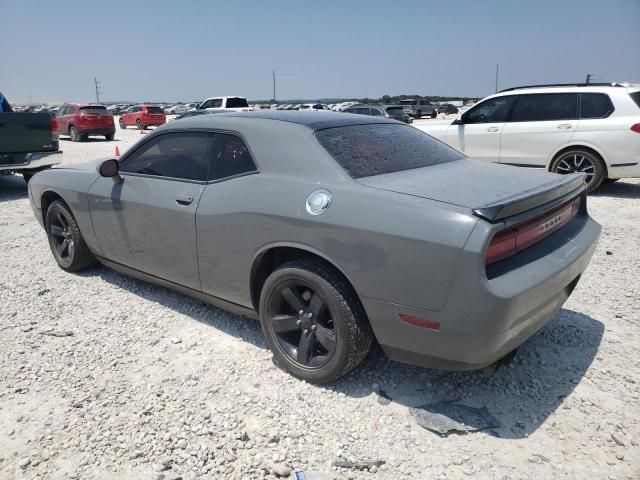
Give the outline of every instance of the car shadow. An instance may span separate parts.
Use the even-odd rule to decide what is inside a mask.
[[[28,197],[28,191],[27,184],[24,180],[21,175],[12,175],[0,176],[0,202],[15,200]]]
[[[640,198],[640,183],[634,183],[621,180],[615,182],[603,184],[595,191],[589,194],[590,196],[597,197],[612,197],[636,199]]]
[[[452,402],[478,408],[486,407],[498,421],[501,427],[486,431],[491,435],[500,438],[523,438],[536,431],[563,402],[585,375],[596,354],[604,333],[604,324],[588,315],[562,308],[551,321],[535,335],[518,348],[512,362],[499,367],[492,375],[481,371],[451,372],[421,368],[390,361],[386,358],[379,347],[375,348],[361,367],[337,382],[333,388],[351,397],[364,397],[376,392],[376,397],[382,393],[393,402],[408,407],[415,407],[441,402]]]
[[[374,346],[361,366],[333,384],[316,387],[333,390],[353,398],[373,397],[389,408],[395,406],[413,407],[440,402],[454,402],[477,408],[486,407],[501,425],[486,432],[493,437],[515,439],[524,438],[538,429],[563,402],[580,382],[594,359],[603,336],[604,324],[588,315],[562,308],[547,325],[520,347],[512,361],[491,374],[480,371],[450,372],[407,365],[388,360],[378,345]],[[87,277],[98,276],[105,281],[148,300],[157,303],[260,348],[268,348],[259,323],[254,320],[227,312],[163,287],[134,279],[101,266],[80,274]]]
[[[89,137],[85,140],[81,142],[76,142],[79,143],[99,143],[112,142],[121,141],[121,139],[115,138],[112,140],[106,140],[105,138],[97,136],[98,137]],[[60,136],[59,139],[62,142],[67,142],[72,143],[70,137],[66,136]]]

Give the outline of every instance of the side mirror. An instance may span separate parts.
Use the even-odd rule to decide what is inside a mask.
[[[202,104],[197,104],[199,105],[196,105],[195,109],[198,110],[199,110],[203,109]]]
[[[99,172],[101,176],[106,177],[113,177],[118,175],[119,167],[119,162],[115,159],[109,159],[102,162],[99,167]]]

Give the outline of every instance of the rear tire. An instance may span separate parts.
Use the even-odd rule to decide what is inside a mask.
[[[49,206],[46,213],[45,226],[50,247],[55,260],[62,269],[68,272],[74,272],[86,269],[96,264],[96,259],[87,246],[78,226],[73,216],[66,205],[61,200],[55,200]]]
[[[121,117],[119,120],[119,125],[121,129],[125,129],[127,128],[125,123],[123,119]]]
[[[359,365],[366,356],[371,346],[373,335],[364,310],[353,288],[339,273],[327,266],[313,260],[302,259],[289,262],[281,266],[269,275],[262,288],[259,307],[262,329],[276,361],[292,375],[311,383],[320,384],[333,382]]]
[[[555,173],[564,174],[581,172],[587,174],[587,192],[594,192],[602,183],[606,177],[606,169],[604,163],[599,155],[589,150],[575,148],[564,152],[557,156],[552,163],[550,170]]]
[[[419,109],[416,113],[415,117],[416,119],[420,119],[422,116],[422,111],[420,110]]]
[[[139,130],[143,130],[144,128],[140,119],[139,119],[137,120],[136,121],[136,126]]]
[[[112,133],[113,134],[109,134],[105,135],[105,139],[108,141],[112,141],[114,138],[114,134]]]
[[[431,114],[431,118],[436,118],[438,114],[438,113],[435,109]]]

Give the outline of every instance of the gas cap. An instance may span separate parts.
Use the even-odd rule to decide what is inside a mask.
[[[306,201],[306,211],[311,215],[319,215],[326,211],[329,206],[331,202],[332,196],[328,190],[324,189],[319,189],[312,192],[308,197]]]

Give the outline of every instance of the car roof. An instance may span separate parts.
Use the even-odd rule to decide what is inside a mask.
[[[633,84],[607,84],[602,83],[598,84],[573,84],[537,85],[510,88],[503,90],[492,96],[499,96],[525,94],[538,93],[557,93],[604,92],[616,92],[620,91],[631,92],[637,89],[637,85]]]
[[[371,117],[363,115],[325,111],[289,111],[265,109],[263,110],[248,112],[227,112],[214,115],[206,115],[194,117],[190,125],[193,127],[195,122],[203,124],[196,126],[204,128],[214,126],[226,118],[245,119],[249,120],[256,119],[291,123],[305,126],[313,130],[319,130],[330,128],[354,125],[385,123],[397,124],[398,122],[378,117]]]

